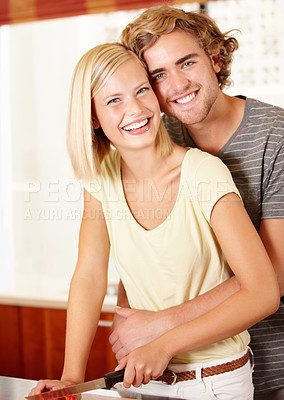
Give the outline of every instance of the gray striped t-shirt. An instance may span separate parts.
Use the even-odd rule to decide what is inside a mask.
[[[267,219],[284,218],[284,110],[278,107],[248,98],[246,102],[244,115],[241,124],[225,145],[215,154],[227,165],[240,192],[248,213],[257,230],[259,229],[261,219]],[[284,306],[282,297],[280,308],[277,312],[257,324],[249,330],[251,335],[251,346],[255,356],[254,383],[256,391],[260,391],[284,387]],[[187,147],[197,147],[192,140],[186,128],[175,118],[164,115],[163,119],[166,127],[175,143]]]

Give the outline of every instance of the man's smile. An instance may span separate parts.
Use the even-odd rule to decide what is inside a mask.
[[[189,94],[184,95],[181,97],[177,98],[173,100],[171,100],[175,103],[181,104],[185,104],[190,102],[196,97],[197,91],[193,92]]]

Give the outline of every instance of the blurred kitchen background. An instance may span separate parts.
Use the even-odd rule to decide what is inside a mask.
[[[65,138],[68,97],[72,73],[76,63],[87,50],[100,43],[119,40],[122,29],[143,10],[137,8],[163,3],[173,4],[188,11],[205,11],[216,20],[222,31],[238,28],[242,33],[235,33],[241,47],[235,54],[232,71],[233,86],[228,90],[228,94],[241,94],[259,99],[284,107],[284,76],[283,72],[284,54],[284,0],[215,0],[185,3],[180,0],[173,1],[139,0],[51,0],[47,2],[35,0],[0,0],[0,221],[0,375],[31,379],[50,378],[60,378],[63,364],[67,297],[70,280],[76,264],[79,227],[82,214],[82,189],[79,183],[74,179],[66,149]],[[116,299],[115,292],[119,277],[110,258],[108,292],[87,367],[86,379],[93,379],[115,368],[116,362],[108,342]],[[80,15],[80,7],[71,14],[64,6],[71,8],[84,3],[86,15]],[[40,13],[36,14],[36,4],[40,5]]]
[[[5,24],[0,27],[0,119],[1,123],[0,140],[0,188],[1,192],[0,203],[1,224],[0,229],[0,296],[20,294],[25,297],[66,298],[70,280],[76,263],[79,226],[82,213],[82,188],[73,176],[65,145],[66,114],[71,76],[76,63],[87,50],[100,43],[119,40],[122,29],[140,13],[141,9],[117,11],[19,23]],[[233,86],[226,91],[230,94],[241,94],[259,99],[284,107],[284,76],[283,72],[284,52],[283,40],[284,34],[284,0],[219,0],[209,1],[202,6],[224,31],[237,28],[242,32],[236,34],[240,47],[234,58],[232,72]],[[187,3],[162,1],[187,10],[200,11],[200,4],[196,2]],[[109,279],[111,291],[119,278],[110,259]],[[154,5],[160,2],[151,0],[138,3]],[[114,6],[108,7],[106,11],[115,10]]]

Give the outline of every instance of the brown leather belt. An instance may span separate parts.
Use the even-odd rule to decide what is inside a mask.
[[[233,371],[242,367],[249,361],[249,350],[245,355],[235,360],[215,366],[202,368],[201,373],[201,378],[217,375]],[[187,371],[176,373],[169,370],[165,370],[163,374],[156,380],[159,381],[165,382],[171,385],[181,381],[192,380],[196,379],[196,370]]]

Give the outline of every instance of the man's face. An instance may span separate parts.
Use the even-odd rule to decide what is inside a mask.
[[[201,47],[196,39],[193,35],[179,30],[175,30],[169,34],[162,35],[154,45],[144,51],[144,58],[147,64],[150,80],[153,88],[158,98],[162,111],[169,115],[176,117],[187,126],[201,122],[206,118],[221,91],[218,85],[216,73],[220,71],[220,66],[217,58],[209,57]]]

